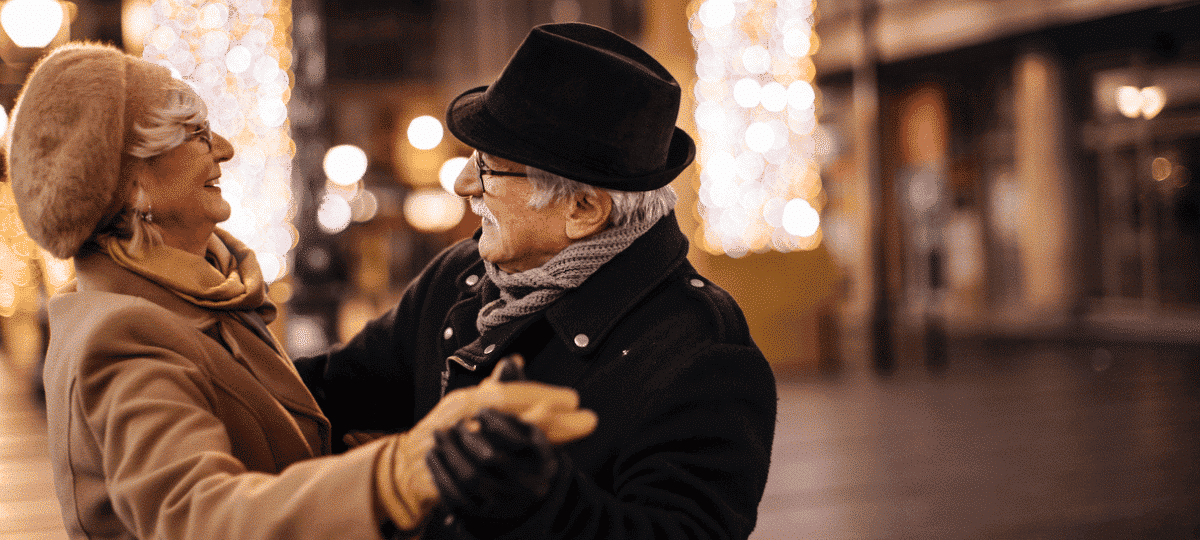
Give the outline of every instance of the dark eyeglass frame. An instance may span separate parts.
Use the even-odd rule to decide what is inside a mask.
[[[482,191],[486,193],[486,185],[484,179],[484,175],[500,177],[528,177],[527,173],[508,171],[497,171],[486,167],[480,152],[476,151],[475,158],[477,173]]]
[[[212,152],[213,146],[212,142],[213,134],[208,121],[202,122],[204,123],[196,124],[194,129],[188,133],[185,140],[189,141],[193,139],[198,138],[205,143],[210,153]]]

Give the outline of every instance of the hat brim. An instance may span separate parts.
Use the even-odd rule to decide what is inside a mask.
[[[695,160],[696,144],[685,131],[676,126],[669,146],[667,159],[663,168],[636,176],[622,175],[588,168],[524,140],[522,134],[508,128],[488,111],[484,98],[487,85],[465,91],[453,100],[447,110],[447,125],[452,134],[466,144],[485,153],[543,170],[596,187],[624,191],[650,191],[667,185]]]

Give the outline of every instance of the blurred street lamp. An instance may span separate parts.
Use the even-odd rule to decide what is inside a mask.
[[[1132,86],[1122,86],[1116,90],[1116,103],[1119,111],[1128,118],[1135,118],[1142,116],[1147,119],[1153,119],[1164,109],[1167,99],[1165,92],[1159,86],[1152,86],[1138,89]]]
[[[52,0],[9,0],[0,7],[0,26],[3,30],[0,34],[0,57],[6,64],[27,65],[32,63],[49,49],[66,42],[70,36],[70,24],[77,12],[76,4],[69,2],[59,2]]]

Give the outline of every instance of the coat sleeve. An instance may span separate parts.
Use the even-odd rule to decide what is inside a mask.
[[[414,386],[414,359],[419,357],[418,344],[422,324],[435,326],[442,321],[427,321],[432,313],[444,313],[450,307],[434,304],[454,300],[455,294],[433,294],[437,287],[452,286],[454,274],[477,257],[473,240],[466,240],[449,248],[436,257],[406,289],[399,303],[385,314],[367,323],[363,329],[349,341],[318,355],[296,359],[294,363],[303,380],[331,423],[334,448],[339,451],[343,435],[350,431],[397,432],[407,430],[415,423]]]
[[[210,379],[193,359],[204,353],[198,341],[203,335],[165,320],[160,309],[144,302],[115,310],[81,340],[82,353],[70,390],[72,405],[78,412],[69,417],[86,423],[88,429],[72,433],[89,433],[92,441],[67,441],[68,445],[93,445],[98,448],[111,511],[139,538],[208,539],[214,538],[261,539],[347,538],[380,539],[380,521],[375,514],[373,487],[373,465],[379,444],[367,446],[347,455],[314,459],[293,464],[277,475],[251,472],[231,454],[231,439],[214,411],[215,391]]]
[[[658,379],[638,383],[661,390],[642,394],[649,398],[633,405],[641,411],[626,418],[641,418],[616,445],[615,453],[598,473],[583,474],[569,460],[565,463],[570,474],[561,475],[552,495],[538,512],[502,539],[652,540],[746,539],[753,530],[768,471],[776,416],[776,392],[770,367],[755,346],[709,345],[697,356],[678,363],[684,367]]]

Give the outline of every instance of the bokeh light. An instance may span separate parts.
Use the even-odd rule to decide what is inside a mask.
[[[144,38],[143,59],[171,68],[174,74],[188,82],[206,102],[213,131],[229,139],[237,153],[222,166],[223,197],[231,204],[232,216],[220,226],[247,244],[255,252],[268,282],[288,274],[289,257],[297,236],[291,223],[297,209],[292,192],[292,159],[296,149],[291,139],[287,108],[291,90],[291,18],[290,3],[272,0],[227,0],[207,2],[188,0],[154,0],[149,7],[150,26]],[[137,36],[126,36],[128,41],[137,41]]]
[[[773,249],[784,252],[815,249],[821,242],[820,217],[813,203],[823,196],[815,137],[818,99],[811,59],[818,42],[812,26],[815,16],[813,2],[805,0],[708,0],[701,3],[689,21],[696,57],[695,119],[698,130],[700,181],[698,200],[701,225],[693,239],[706,251],[737,257]]]
[[[347,144],[334,146],[327,151],[323,161],[323,169],[328,179],[337,185],[346,186],[352,185],[360,180],[368,170],[368,159],[366,153],[359,147]]]
[[[1148,119],[1156,117],[1163,109],[1166,103],[1166,94],[1162,88],[1155,86],[1152,86],[1141,89],[1140,93],[1141,97],[1141,112],[1144,117]]]
[[[454,188],[454,184],[457,178],[465,167],[468,161],[467,157],[455,157],[447,160],[441,167],[439,171],[439,183],[445,191],[451,194],[455,194]]]
[[[8,0],[0,10],[0,24],[15,45],[25,48],[35,48],[44,47],[50,43],[59,32],[65,15],[63,5],[53,0]]]
[[[327,193],[323,198],[317,212],[318,225],[328,234],[336,234],[346,229],[352,221],[353,211],[348,201],[340,195],[335,193]]]
[[[409,194],[405,201],[403,206],[406,219],[411,226],[422,232],[441,232],[451,229],[461,221],[465,214],[466,203],[463,198],[447,193],[443,189],[420,189]]]
[[[809,237],[815,234],[820,224],[820,217],[818,212],[806,201],[802,199],[792,199],[784,206],[781,218],[783,228],[790,234],[800,237]]]
[[[1140,90],[1131,86],[1122,86],[1117,89],[1116,98],[1118,109],[1123,115],[1129,118],[1135,118],[1140,115],[1142,104],[1142,96]]]
[[[435,148],[442,141],[444,134],[444,130],[440,121],[433,117],[428,115],[415,118],[410,123],[407,130],[407,136],[410,144],[414,147],[421,150],[427,150]]]

